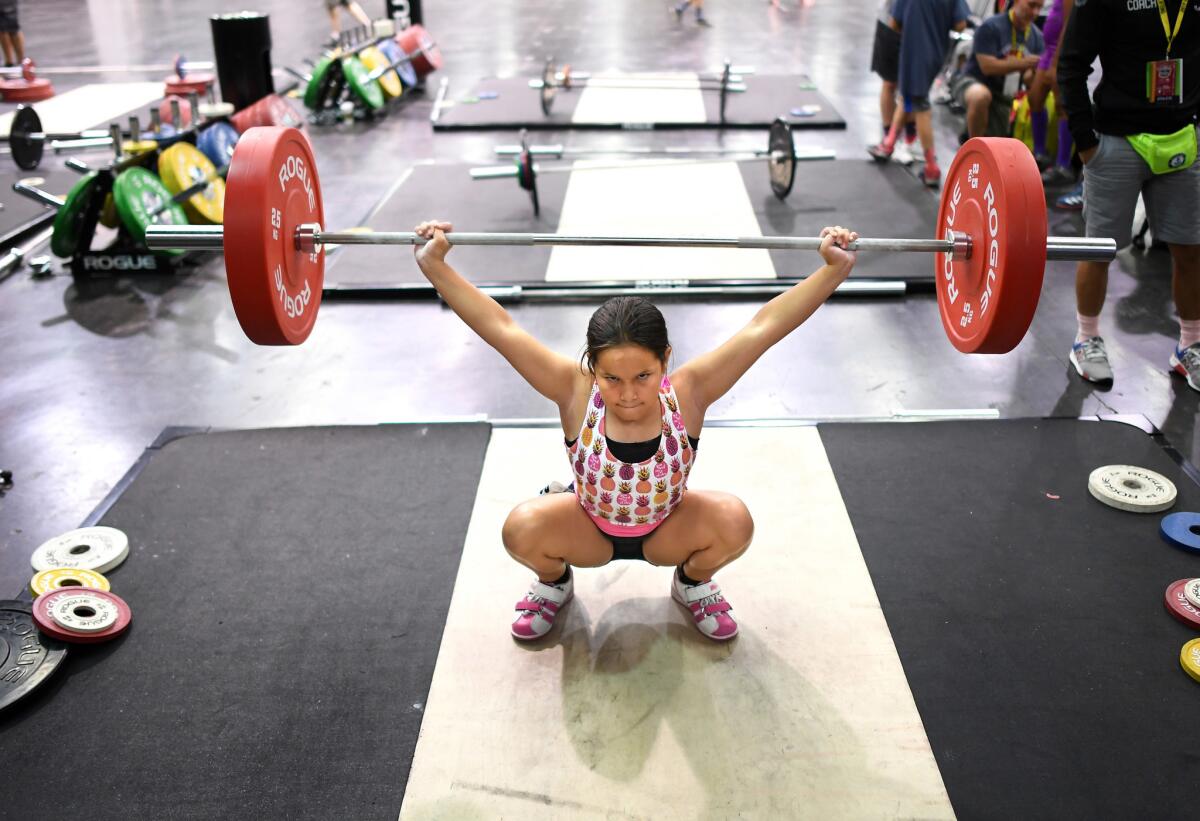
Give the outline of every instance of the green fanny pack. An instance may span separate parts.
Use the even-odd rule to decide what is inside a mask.
[[[1185,169],[1193,165],[1197,156],[1197,134],[1195,125],[1188,125],[1178,131],[1167,135],[1142,133],[1125,137],[1134,149],[1146,162],[1154,174],[1165,174]]]

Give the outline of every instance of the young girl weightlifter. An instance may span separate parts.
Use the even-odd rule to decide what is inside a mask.
[[[502,540],[511,557],[538,574],[527,595],[518,602],[511,632],[518,641],[546,636],[573,593],[572,567],[599,567],[615,559],[636,559],[674,568],[670,595],[688,610],[697,629],[711,640],[733,639],[739,626],[713,574],[746,552],[753,535],[753,521],[743,501],[728,492],[687,489],[707,409],[726,393],[764,352],[802,324],[849,274],[857,256],[846,248],[858,235],[838,226],[823,229],[819,252],[825,264],[802,282],[767,302],[748,324],[721,345],[667,373],[671,350],[664,320],[658,309],[640,297],[616,297],[601,305],[588,323],[586,352],[580,362],[553,351],[522,329],[499,304],[476,288],[447,263],[449,222],[429,221],[414,230],[429,241],[415,251],[420,269],[454,312],[516,369],[532,388],[557,405],[573,480],[572,492],[543,495],[518,504],[503,525]]]

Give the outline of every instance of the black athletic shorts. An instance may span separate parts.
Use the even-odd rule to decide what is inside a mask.
[[[613,553],[612,560],[646,560],[643,550],[644,537],[626,537],[610,536],[606,534],[613,546]]]
[[[898,82],[900,51],[900,34],[877,19],[870,66],[871,70],[885,81],[894,83]]]
[[[18,19],[18,4],[17,0],[0,0],[0,32],[7,33],[15,33],[20,31]]]

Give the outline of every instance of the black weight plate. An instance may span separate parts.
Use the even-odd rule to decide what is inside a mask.
[[[724,66],[721,76],[720,81],[719,110],[719,124],[724,125],[726,118],[726,105],[728,93],[728,87],[730,82],[731,64],[727,61]]]
[[[540,98],[541,108],[545,116],[549,116],[556,93],[555,82],[556,80],[552,57],[545,62],[542,78],[542,85],[540,91]]]
[[[33,691],[53,673],[67,655],[67,645],[40,634],[33,618],[31,604],[14,600],[1,600],[0,605],[0,710],[12,705]]]
[[[777,118],[772,124],[769,130],[767,163],[772,191],[781,200],[786,198],[793,188],[796,166],[792,131],[790,125],[781,118]]]
[[[536,183],[536,175],[533,158],[527,147],[523,148],[517,159],[518,169],[518,182],[521,188],[530,192],[535,215],[539,215],[540,209]]]
[[[9,140],[12,156],[18,167],[24,170],[32,170],[37,168],[42,160],[45,143],[43,139],[31,139],[30,135],[44,133],[40,118],[31,106],[20,105],[15,113],[10,129]]]

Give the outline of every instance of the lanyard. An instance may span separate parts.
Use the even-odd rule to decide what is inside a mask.
[[[1167,42],[1166,57],[1169,58],[1169,54],[1173,41],[1177,35],[1181,25],[1183,17],[1187,7],[1187,0],[1181,0],[1180,8],[1175,21],[1174,30],[1170,28],[1169,20],[1165,2],[1165,0],[1157,0],[1157,4],[1164,31],[1167,37]]]
[[[1029,28],[1028,25],[1022,33],[1021,44],[1020,50],[1018,49],[1017,32],[1017,27],[1015,21],[1015,15],[1011,9],[1008,13],[1010,22],[1011,42],[1012,51],[1018,56],[1023,56],[1024,52],[1024,46],[1027,41]],[[1161,9],[1164,0],[1158,0]],[[1178,23],[1175,29],[1178,30]],[[1187,0],[1182,1],[1186,3]]]

